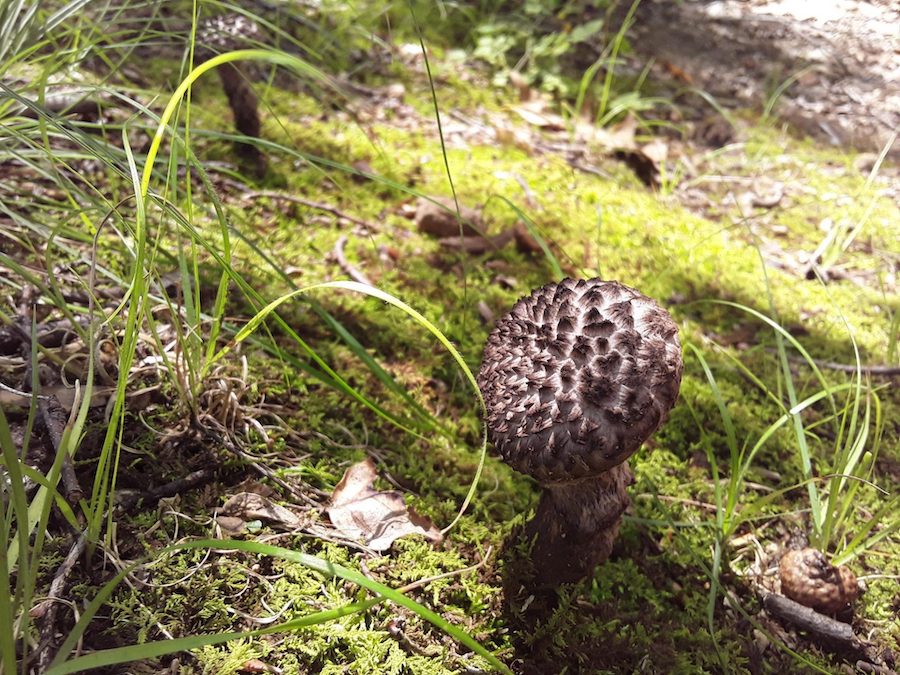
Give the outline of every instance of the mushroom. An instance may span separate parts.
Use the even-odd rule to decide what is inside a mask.
[[[205,62],[220,53],[256,46],[262,41],[263,34],[258,24],[244,15],[233,13],[211,17],[200,24],[197,31],[197,62]],[[236,131],[248,137],[259,138],[261,129],[258,98],[250,83],[251,80],[240,66],[234,62],[219,64],[217,71],[232,112]],[[258,175],[265,175],[268,161],[256,145],[244,142],[235,142],[235,148],[239,156],[249,161]]]
[[[847,566],[836,567],[829,564],[822,552],[812,547],[790,551],[783,556],[779,564],[782,594],[802,605],[827,614],[834,614],[842,611],[851,605],[858,595],[857,578]]]
[[[478,381],[485,403],[489,437],[506,463],[537,480],[543,489],[535,517],[526,525],[525,534],[534,540],[532,552],[536,581],[545,586],[579,581],[609,557],[623,514],[629,503],[626,487],[634,481],[626,461],[664,421],[678,396],[683,364],[676,324],[664,309],[636,290],[614,281],[566,279],[543,286],[521,300],[497,323],[486,344]]]

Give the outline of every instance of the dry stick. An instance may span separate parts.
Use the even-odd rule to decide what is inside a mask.
[[[59,400],[54,394],[46,398],[41,398],[38,403],[43,423],[51,439],[54,453],[60,452],[61,443],[68,417]],[[63,448],[64,456],[61,468],[61,477],[65,499],[71,504],[77,504],[84,496],[84,492],[79,483],[70,458],[68,452]]]
[[[68,318],[46,322],[37,326],[37,333],[36,342],[43,348],[56,348],[62,346],[70,336],[77,336],[77,332],[73,328]],[[0,331],[0,354],[10,355],[18,351],[24,342],[22,333],[12,326],[1,326]],[[27,334],[23,335],[27,339]]]
[[[331,214],[338,218],[365,228],[371,232],[379,232],[383,229],[378,225],[373,223],[348,214],[335,207],[328,204],[313,201],[303,198],[272,191],[247,191],[241,197],[246,200],[261,198],[267,198],[286,201]],[[226,184],[233,182],[226,180]]]
[[[68,417],[59,400],[55,395],[45,397],[32,392],[31,382],[32,376],[32,339],[19,323],[15,322],[11,325],[20,335],[27,365],[23,378],[22,389],[38,399],[38,409],[41,416],[41,420],[50,438],[55,457],[61,451],[60,447]],[[84,493],[78,482],[68,451],[62,450],[63,454],[61,469],[61,477],[66,500],[72,505],[83,499]],[[23,455],[22,459],[24,462],[26,449],[22,448]]]
[[[851,626],[831,618],[785,597],[777,594],[770,593],[763,596],[764,606],[769,613],[803,630],[808,631],[831,645],[838,645],[845,648],[859,649],[861,645]]]
[[[347,242],[348,238],[342,235],[337,241],[333,250],[333,254],[338,265],[343,271],[355,281],[365,285],[372,286],[371,281],[359,270],[349,263],[344,254],[344,248]]]
[[[877,666],[879,670],[872,672],[893,673],[891,669],[883,669],[882,660],[874,650],[874,646],[858,638],[850,625],[838,621],[783,596],[772,593],[765,593],[762,597],[765,608],[768,613],[809,633],[826,647],[849,650],[864,657],[866,661]]]
[[[448,237],[439,239],[438,243],[444,248],[456,250],[468,253],[474,255],[479,255],[491,250],[498,251],[505,246],[515,238],[515,231],[512,227],[496,235],[488,237],[479,235],[456,237]]]
[[[141,501],[146,505],[164,498],[175,496],[209,481],[214,477],[215,473],[213,469],[207,468],[192,472],[183,477],[155,488],[144,494],[128,494],[121,499],[118,505],[119,512],[128,512]]]
[[[900,366],[879,365],[860,365],[857,369],[857,365],[848,364],[811,359],[818,367],[837,371],[853,373],[859,371],[864,374],[887,377],[895,377],[900,376]],[[809,365],[806,359],[788,354],[788,360],[794,363],[804,365]],[[777,353],[772,349],[767,349],[768,352]]]
[[[38,672],[44,672],[48,666],[51,659],[54,655],[51,651],[50,647],[54,639],[56,619],[63,589],[68,578],[75,564],[84,551],[87,543],[86,529],[80,535],[71,548],[68,554],[55,573],[49,589],[47,598],[34,607],[31,611],[33,617],[44,619],[41,629],[41,635],[36,655],[38,660]]]
[[[860,660],[856,662],[855,667],[860,671],[867,673],[872,673],[876,675],[897,675],[897,672],[888,667]]]

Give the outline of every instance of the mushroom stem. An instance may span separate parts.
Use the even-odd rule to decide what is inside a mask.
[[[626,490],[633,482],[633,476],[626,461],[596,476],[586,477],[578,480],[545,484],[535,517],[526,526],[526,535],[534,540],[532,555],[537,583],[547,586],[577,582],[591,575],[595,567],[609,557],[621,523],[621,516],[630,503]]]

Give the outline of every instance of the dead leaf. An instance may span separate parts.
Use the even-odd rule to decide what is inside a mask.
[[[711,148],[720,148],[734,141],[735,135],[735,129],[729,121],[720,115],[714,115],[706,118],[695,125],[692,135],[693,139]]]
[[[242,492],[230,497],[220,510],[220,515],[237,517],[246,522],[257,520],[268,522],[271,526],[285,530],[295,530],[303,525],[302,519],[288,509],[274,503],[261,495],[249,492]]]
[[[249,673],[270,673],[274,675],[280,675],[284,672],[281,668],[266,663],[258,659],[249,659],[239,668],[240,672]]]
[[[590,142],[600,145],[603,149],[610,150],[631,151],[637,148],[635,134],[638,128],[638,119],[629,112],[623,120],[608,128],[597,127],[591,123],[580,122],[577,127],[579,136]]]
[[[658,165],[640,149],[628,151],[622,150],[615,152],[614,157],[624,162],[635,174],[642,183],[649,187],[659,187],[660,183],[660,173]]]
[[[442,541],[442,535],[429,519],[419,515],[405,505],[402,494],[397,491],[377,492],[373,486],[377,473],[374,463],[370,457],[349,467],[332,494],[331,504],[326,511],[334,527],[347,537],[356,540],[363,540],[372,550],[381,551],[388,550],[395,539],[411,534],[419,534],[433,542]]]
[[[443,238],[439,240],[440,245],[445,248],[462,251],[474,255],[479,255],[490,250],[499,250],[515,238],[516,234],[514,229],[511,228],[491,237],[475,236],[469,236],[460,238],[459,236]]]
[[[685,71],[680,67],[668,61],[662,60],[662,65],[669,75],[689,86],[694,86],[694,81],[690,74]]]
[[[658,166],[662,165],[668,158],[669,145],[662,138],[657,138],[652,141],[643,145],[641,150],[645,156]]]
[[[508,77],[511,85],[517,90],[520,102],[530,101],[534,93],[525,77],[518,71],[513,70],[509,72]]]
[[[566,126],[565,121],[561,116],[548,110],[552,104],[549,98],[544,96],[529,99],[512,108],[524,121],[531,125],[547,131],[560,131],[565,130]]]
[[[768,209],[773,208],[779,204],[784,196],[785,192],[785,187],[783,183],[769,179],[761,178],[753,183],[751,203],[755,207]]]
[[[524,222],[518,221],[514,227],[516,246],[521,253],[528,254],[540,254],[543,250],[540,244],[530,232]]]
[[[456,205],[453,200],[441,198],[428,199],[420,197],[417,202],[417,207],[415,213],[415,220],[419,231],[437,237],[446,237],[459,236],[460,230],[459,220],[456,211]],[[459,209],[464,235],[477,235],[485,229],[479,211],[460,205]]]
[[[219,527],[224,538],[233,538],[242,534],[247,531],[246,524],[242,518],[233,516],[218,516],[215,521]]]
[[[492,326],[495,320],[495,316],[493,311],[482,299],[477,304],[477,309],[480,317],[485,325]]]

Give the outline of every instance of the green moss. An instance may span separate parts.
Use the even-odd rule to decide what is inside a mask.
[[[873,271],[878,263],[865,247],[887,248],[900,220],[894,207],[852,169],[852,157],[786,139],[770,129],[751,130],[741,157],[722,156],[704,170],[783,181],[792,191],[782,209],[754,211],[746,224],[718,193],[717,220],[692,214],[667,197],[650,193],[620,164],[604,165],[612,181],[575,171],[563,158],[496,145],[450,143],[447,159],[461,204],[482,206],[491,235],[515,224],[517,216],[498,196],[525,207],[567,273],[617,279],[640,288],[671,309],[682,329],[682,339],[704,352],[733,422],[739,451],[750,448],[784,411],[733,362],[738,358],[777,397],[784,399],[784,377],[771,351],[774,332],[759,319],[721,301],[739,303],[776,318],[817,358],[847,360],[853,355],[844,317],[867,360],[883,359],[889,344],[887,312],[900,310],[876,285],[837,280],[826,286],[760,264],[757,227],[781,225],[783,249],[811,251],[822,241],[821,220],[834,216],[864,227],[835,262]],[[717,602],[711,633],[707,618],[710,554],[715,538],[715,496],[707,449],[723,478],[729,471],[728,435],[704,371],[688,351],[681,397],[667,424],[633,459],[632,504],[612,558],[587,581],[547,599],[524,588],[509,562],[526,543],[513,539],[534,508],[540,488],[489,455],[470,509],[438,547],[416,538],[400,539],[383,557],[365,558],[354,548],[308,536],[279,542],[355,569],[396,587],[441,576],[409,593],[508,659],[577,672],[720,672],[724,661],[736,672],[749,671],[747,626]],[[548,260],[508,248],[479,255],[461,255],[418,233],[402,211],[418,194],[451,195],[425,83],[409,75],[406,98],[422,119],[389,118],[360,125],[342,111],[323,115],[323,103],[303,93],[266,89],[264,137],[286,149],[272,152],[265,186],[329,205],[377,225],[368,232],[324,211],[276,199],[225,200],[230,224],[274,261],[274,270],[244,242],[235,239],[235,269],[269,301],[292,289],[279,270],[298,287],[347,276],[331,256],[342,236],[346,258],[383,290],[407,302],[439,327],[475,370],[489,327],[480,317],[479,302],[498,315],[533,288],[552,280]],[[280,477],[304,490],[332,491],[348,465],[371,453],[380,457],[379,470],[408,492],[406,502],[443,528],[456,517],[479,466],[481,435],[476,398],[454,362],[427,331],[399,311],[359,294],[320,288],[309,295],[343,325],[393,378],[442,424],[439,430],[411,421],[415,434],[404,433],[360,403],[255,345],[242,346],[255,387],[248,399],[271,428],[284,422],[295,434],[273,428],[269,456]],[[120,590],[110,605],[111,618],[133,627],[121,639],[158,639],[160,626],[176,635],[248,628],[233,610],[261,618],[283,610],[287,616],[335,608],[369,596],[354,585],[320,575],[298,564],[240,557],[212,566],[186,553],[160,562],[157,584],[186,579],[177,589]],[[232,672],[250,657],[276,664],[286,672],[448,673],[481,663],[433,627],[407,611],[383,603],[371,611],[275,638],[238,641],[197,651],[197,672]],[[415,419],[411,406],[377,378],[304,299],[279,306],[279,313],[347,382],[393,416]],[[887,639],[900,635],[891,583],[900,550],[893,539],[852,563],[860,574],[873,575],[857,611]],[[766,442],[747,477],[767,488],[784,488],[803,479],[795,438],[787,426]],[[448,75],[438,91],[440,105],[500,107],[493,94]],[[212,86],[198,90],[196,122],[222,133],[229,125],[224,97]],[[804,491],[796,489],[754,512],[780,522],[808,506]],[[195,137],[201,157],[233,160],[230,145],[217,137]],[[238,487],[242,475],[211,496],[181,506],[206,512]],[[300,346],[269,321],[276,347],[311,365]],[[167,543],[171,520],[140,543],[141,554]],[[364,160],[383,180],[353,182],[348,167]],[[800,399],[817,391],[820,383],[800,369],[794,376]],[[156,510],[135,515],[128,525],[137,533],[154,529]],[[823,430],[809,442],[818,461],[834,448]],[[244,320],[253,312],[248,301],[233,296],[228,314]],[[871,514],[882,501],[878,492],[863,489],[858,504]],[[751,520],[740,531],[783,543]],[[738,498],[748,508],[764,491],[747,487]],[[886,391],[884,415],[896,417],[898,400]],[[828,415],[823,405],[804,413],[807,423]],[[863,512],[848,519],[848,536],[866,520]],[[884,453],[897,457],[897,442],[886,433]],[[265,418],[262,394],[280,419]],[[210,244],[221,248],[220,234],[208,227]],[[206,534],[202,526],[185,525],[192,536]],[[533,204],[528,206],[519,179],[527,183]],[[747,349],[729,336],[746,333]],[[774,666],[795,666],[774,654]],[[177,473],[163,457],[157,468]],[[197,214],[209,205],[197,194]]]

